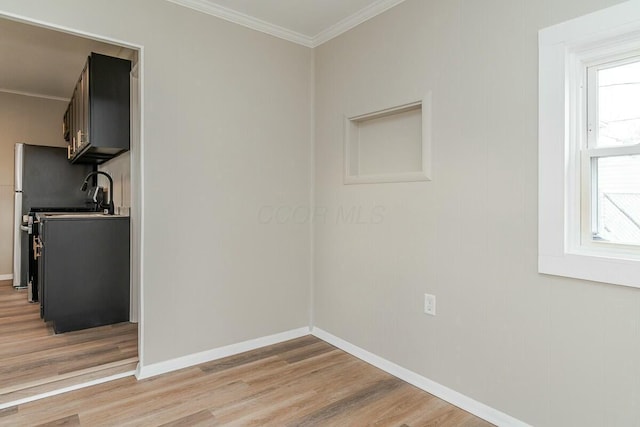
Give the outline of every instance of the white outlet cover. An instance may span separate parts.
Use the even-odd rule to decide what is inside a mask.
[[[424,294],[424,313],[427,314],[435,316],[436,314],[436,299],[435,295],[428,294]]]

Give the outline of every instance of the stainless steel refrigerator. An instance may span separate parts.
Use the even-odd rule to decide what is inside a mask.
[[[80,189],[86,176],[93,168],[89,165],[71,165],[67,158],[67,152],[66,148],[30,145],[18,142],[15,146],[15,162],[14,231],[14,241],[13,286],[17,288],[26,288],[28,284],[29,254],[31,247],[27,225],[28,215],[34,208],[40,211],[55,211],[65,208],[87,209],[86,194]]]

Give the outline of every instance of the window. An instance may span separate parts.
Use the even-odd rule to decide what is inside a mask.
[[[603,61],[585,67],[586,81],[585,90],[586,108],[582,109],[586,115],[584,130],[585,136],[581,145],[581,235],[583,245],[596,249],[627,251],[632,255],[640,243],[640,58],[635,51],[627,58]]]
[[[640,8],[625,2],[620,5],[542,30],[539,35],[539,272],[630,286],[640,287]]]

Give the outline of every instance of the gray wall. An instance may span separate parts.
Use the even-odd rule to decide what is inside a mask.
[[[258,222],[259,207],[281,201],[294,205],[308,203],[310,182],[311,50],[162,0],[63,0],[52,2],[33,0],[0,0],[0,10],[95,34],[144,45],[144,217],[143,361],[145,365],[307,325],[309,307],[308,300],[310,230],[308,224],[274,227]]]
[[[313,71],[313,51],[162,1],[0,0],[0,10],[145,45],[144,180],[144,364],[156,362],[301,326],[307,323],[310,255],[309,224],[303,221],[267,222],[259,219],[262,206],[306,206],[310,193],[311,71],[316,73],[316,204],[327,211],[315,222],[315,314],[318,327],[509,414],[536,425],[634,425],[640,423],[640,291],[537,274],[537,29],[616,3],[612,0],[409,0],[317,49]],[[343,113],[387,107],[422,95],[433,89],[433,182],[347,186],[342,185]],[[437,317],[422,314],[422,293],[434,293],[438,299]],[[380,224],[371,214],[378,205],[385,209]],[[360,206],[361,218],[338,215]]]
[[[315,225],[315,325],[350,342],[533,425],[576,426],[640,426],[640,290],[540,275],[537,271],[537,33],[538,29],[614,4],[616,0],[409,0],[316,49],[316,203],[331,213],[362,206],[361,224],[330,216]],[[374,111],[416,99],[430,89],[433,93],[433,182],[344,186],[342,182],[343,113]],[[436,294],[438,313],[435,318],[422,313],[424,292]],[[374,206],[384,207],[385,216],[379,225],[370,215]]]
[[[35,145],[66,146],[61,130],[61,118],[66,108],[66,102],[54,100],[0,92],[0,275],[7,275],[12,274],[13,266],[14,198],[14,147],[16,142],[24,142]]]

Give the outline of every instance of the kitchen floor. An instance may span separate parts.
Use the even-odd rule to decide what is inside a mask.
[[[51,326],[41,320],[39,312],[39,305],[28,303],[26,290],[14,290],[11,281],[0,281],[0,404],[61,388],[128,371],[134,370],[137,364],[137,324],[123,323],[67,333],[55,335]]]

